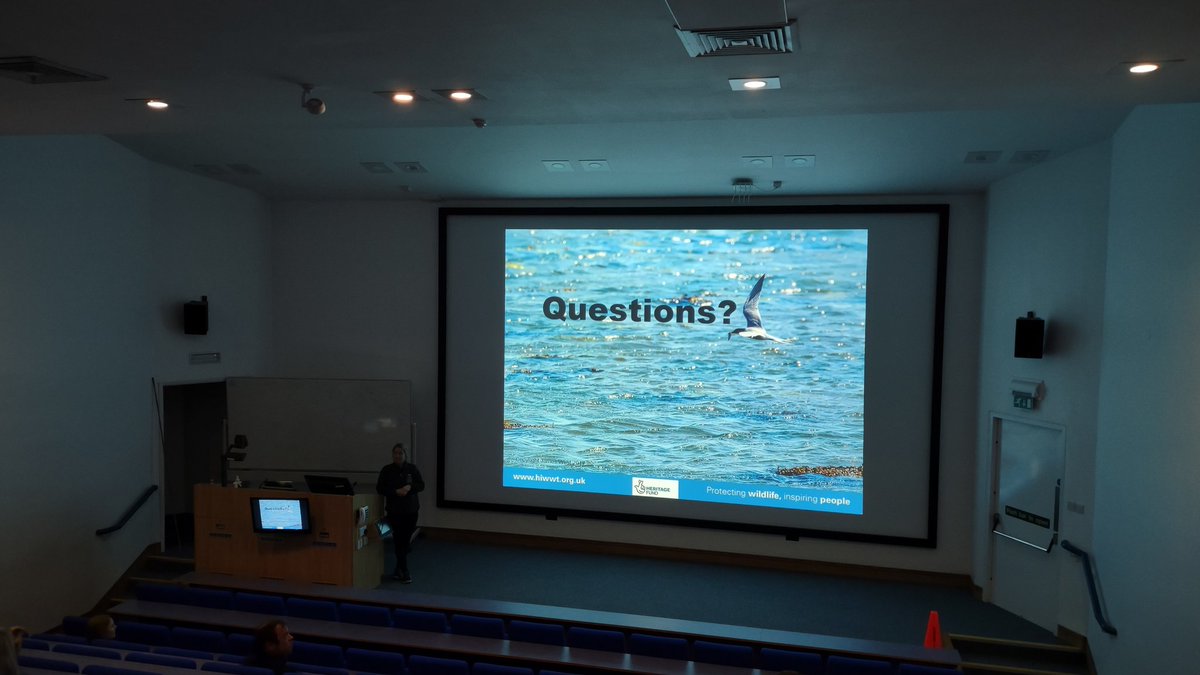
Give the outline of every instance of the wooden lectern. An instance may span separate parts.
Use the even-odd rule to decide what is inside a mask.
[[[195,529],[195,562],[197,571],[240,577],[372,588],[379,584],[384,570],[384,550],[376,525],[383,515],[383,498],[376,494],[332,495],[305,492],[238,488],[199,484],[194,487]],[[303,497],[309,501],[310,533],[254,533],[251,500],[288,498]],[[362,507],[366,509],[366,519],[362,518]]]

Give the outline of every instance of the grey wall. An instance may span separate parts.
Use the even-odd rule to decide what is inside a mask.
[[[1096,458],[1094,545],[1105,598],[1119,637],[1102,634],[1093,622],[1087,633],[1102,673],[1194,673],[1200,658],[1197,622],[1200,605],[1200,535],[1195,524],[1200,521],[1200,413],[1200,267],[1200,104],[1140,108],[1133,112],[1113,139],[1112,186],[1109,223]]]
[[[152,164],[108,140],[95,137],[1,137],[0,142],[0,340],[0,510],[5,514],[0,559],[0,624],[20,623],[38,630],[56,626],[64,614],[86,612],[146,546],[161,539],[160,500],[157,495],[123,530],[101,539],[93,531],[113,524],[145,488],[157,481],[161,458],[151,377],[176,381],[221,378],[229,372],[259,369],[269,341],[266,325],[268,219],[263,201],[247,192]],[[213,314],[214,332],[207,338],[186,338],[172,321],[180,302],[203,293],[221,299]],[[187,353],[198,348],[224,351],[226,362],[200,370],[187,367]]]

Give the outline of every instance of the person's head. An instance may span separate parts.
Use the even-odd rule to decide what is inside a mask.
[[[22,626],[16,625],[10,627],[7,632],[11,634],[16,651],[19,652],[22,646],[23,640],[30,635],[29,630]]]
[[[293,643],[294,639],[284,621],[276,619],[266,622],[257,628],[254,635],[255,641],[254,645],[257,654],[277,660],[286,660],[292,652]]]
[[[404,464],[407,460],[407,454],[403,443],[396,443],[392,449],[392,453],[393,463],[400,465]]]
[[[116,635],[116,627],[112,617],[106,614],[99,614],[89,618],[87,622],[86,631],[87,638],[91,640],[100,639],[115,639]]]
[[[19,675],[20,671],[17,659],[17,653],[18,649],[14,641],[14,635],[9,629],[0,630],[0,675]]]

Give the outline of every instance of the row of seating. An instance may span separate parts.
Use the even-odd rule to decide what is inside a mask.
[[[135,589],[136,597],[144,601],[246,612],[271,616],[301,618],[525,642],[631,654],[736,667],[794,671],[806,675],[820,675],[847,659],[883,665],[884,670],[867,670],[863,672],[896,672],[902,664],[906,673],[933,673],[944,675],[954,669],[848,657],[764,646],[759,647],[695,638],[650,634],[528,620],[376,605],[210,588],[143,583]],[[151,628],[151,634],[135,635],[137,629],[117,627],[119,637],[147,644],[166,644],[170,638]],[[221,645],[187,636],[178,637],[188,646],[214,652],[222,651]],[[305,662],[335,667],[344,665],[336,656],[324,657],[303,654]],[[237,649],[233,644],[223,649]]]

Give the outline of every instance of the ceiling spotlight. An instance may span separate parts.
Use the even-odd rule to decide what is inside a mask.
[[[405,104],[413,102],[417,97],[411,92],[395,92],[391,97],[392,101],[399,104]]]
[[[303,89],[301,102],[303,108],[313,115],[321,115],[325,113],[327,109],[324,100],[317,98],[313,98],[309,96],[314,87],[310,84],[301,84]]]
[[[1160,67],[1158,63],[1150,63],[1138,63],[1131,65],[1128,69],[1130,73],[1137,74],[1144,74],[1157,71]]]
[[[487,99],[479,92],[471,88],[455,88],[453,89],[434,89],[433,92],[442,97],[457,103],[464,103],[469,102],[473,103]]]
[[[159,110],[165,109],[169,107],[168,103],[162,100],[156,99],[149,99],[145,101],[146,106],[152,109]]]
[[[767,89],[781,89],[780,77],[774,76],[772,77],[740,78],[730,78],[728,81],[732,90],[737,91],[753,91]]]
[[[454,91],[449,94],[449,98],[458,101],[466,101],[472,98],[472,93],[464,90]]]

